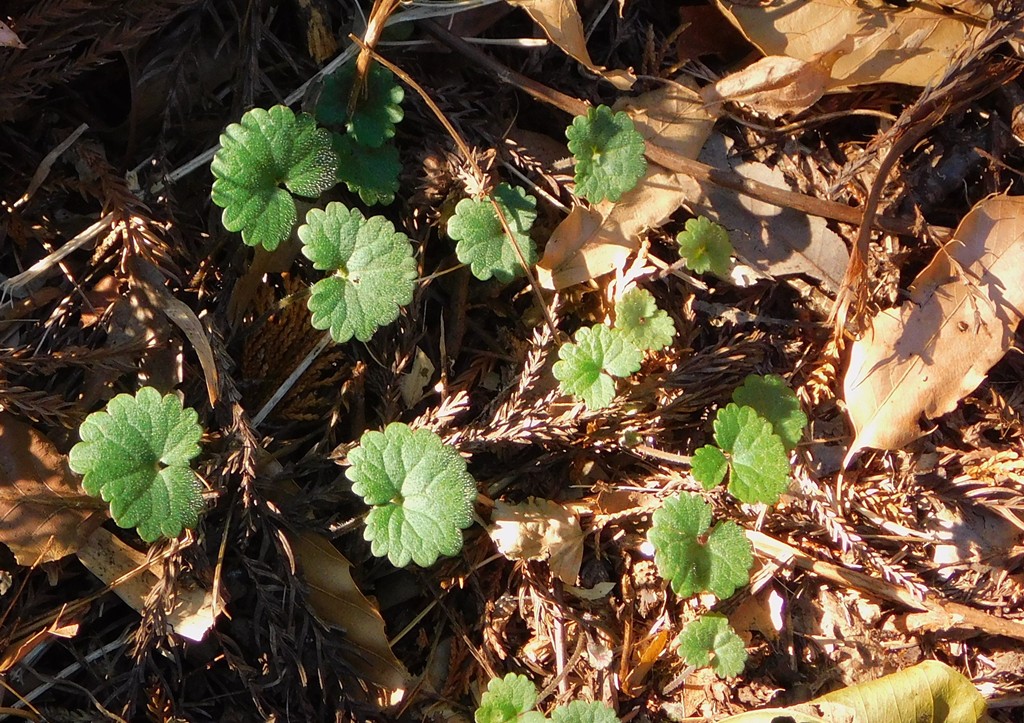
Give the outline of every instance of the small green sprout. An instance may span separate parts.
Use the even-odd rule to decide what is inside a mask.
[[[220,137],[220,147],[213,159],[211,169],[215,178],[211,196],[214,203],[223,208],[222,223],[228,231],[241,232],[244,243],[251,246],[259,245],[272,252],[289,235],[297,219],[297,209],[291,193],[308,198],[315,197],[335,185],[338,161],[332,148],[331,135],[327,130],[318,128],[312,116],[302,113],[297,115],[286,106],[279,105],[267,110],[256,108],[245,113],[238,124],[230,124]]]
[[[151,542],[161,537],[176,538],[183,529],[195,527],[203,507],[202,488],[190,464],[200,452],[199,441],[203,433],[195,410],[183,407],[177,396],[170,394],[163,396],[153,387],[143,387],[136,395],[120,394],[109,401],[104,411],[92,413],[82,423],[79,429],[80,441],[69,452],[69,467],[82,476],[85,491],[110,503],[111,517],[122,528],[135,527],[143,540]]]
[[[393,143],[387,143],[377,148],[358,145],[348,134],[343,135],[336,132],[333,136],[333,147],[339,159],[338,180],[344,183],[350,192],[357,193],[362,201],[368,205],[391,205],[399,188],[399,177],[401,166],[398,150]]]
[[[747,655],[743,641],[735,632],[724,615],[713,613],[708,613],[687,624],[677,637],[675,641],[678,653],[688,664],[698,667],[711,666],[717,676],[721,678],[735,677],[742,672],[747,659]]]
[[[604,200],[618,201],[623,194],[633,189],[646,170],[645,143],[628,114],[622,111],[614,113],[608,106],[600,105],[589,109],[586,115],[576,116],[566,131],[569,151],[574,154],[576,194],[594,203],[598,203]]]
[[[561,390],[583,400],[588,408],[594,410],[608,406],[615,395],[615,383],[612,377],[625,377],[640,369],[643,353],[619,332],[603,325],[597,325],[589,328],[582,328],[577,332],[574,343],[563,344],[559,350],[559,360],[553,366],[553,375],[559,380]]]
[[[621,723],[612,708],[601,702],[573,701],[566,705],[558,707],[551,711],[551,723]]]
[[[542,723],[546,720],[543,714],[535,710],[537,695],[535,685],[525,676],[509,672],[504,678],[491,680],[481,698],[480,705],[474,716],[475,723]]]
[[[709,271],[720,277],[727,277],[732,264],[731,257],[734,252],[726,228],[702,216],[686,221],[685,230],[677,235],[676,240],[679,246],[680,254],[687,268],[696,273],[705,273]]]
[[[634,345],[642,350],[660,350],[671,344],[676,332],[674,323],[665,310],[659,309],[653,295],[644,289],[637,288],[629,291],[615,304],[615,327]]]
[[[379,327],[390,323],[398,317],[401,307],[412,301],[417,273],[411,244],[405,235],[396,231],[391,223],[379,215],[366,220],[357,209],[350,210],[340,203],[332,201],[325,210],[311,209],[297,232],[303,244],[303,254],[313,261],[315,269],[334,273],[313,285],[308,303],[312,316],[311,323],[315,329],[329,329],[335,342],[342,343],[354,337],[360,341],[368,341]]]
[[[347,64],[326,78],[315,111],[316,118],[322,125],[344,127],[354,142],[364,147],[378,148],[395,135],[396,126],[405,116],[400,104],[404,98],[404,89],[396,82],[393,72],[375,62],[371,67],[366,78],[365,94],[360,96],[350,116],[349,108],[352,86],[355,75],[355,62]]]
[[[461,262],[469,265],[474,276],[481,281],[493,277],[503,284],[524,273],[522,265],[489,199],[465,199],[460,201],[447,225],[448,236],[457,241],[456,254]],[[521,188],[502,183],[494,189],[493,195],[527,263],[531,265],[537,261],[537,248],[529,232],[537,216],[536,199]]]
[[[794,449],[799,442],[808,421],[806,415],[801,409],[799,399],[781,376],[774,374],[761,376],[748,375],[741,386],[733,392],[732,399],[736,404],[753,408],[761,416],[771,423],[774,431],[782,440],[787,451]]]
[[[742,529],[731,521],[720,522],[712,528],[712,508],[696,494],[681,494],[665,500],[665,504],[652,514],[653,525],[647,537],[655,549],[655,562],[660,575],[669,581],[674,592],[682,598],[707,591],[721,599],[729,598],[736,589],[749,583],[749,571],[753,563],[751,546]]]
[[[411,561],[423,567],[431,566],[439,556],[455,556],[461,550],[463,541],[461,531],[472,524],[472,511],[477,492],[475,481],[466,469],[466,463],[457,450],[445,444],[437,434],[427,429],[413,430],[405,424],[391,423],[382,432],[370,431],[363,434],[357,447],[349,453],[350,468],[345,472],[354,490],[371,508],[365,522],[364,538],[371,543],[371,552],[378,557],[387,556],[394,566],[403,567]]]

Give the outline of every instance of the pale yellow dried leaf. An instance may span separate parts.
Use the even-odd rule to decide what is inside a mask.
[[[818,62],[801,60],[784,56],[771,55],[761,59],[741,70],[730,74],[713,84],[705,87],[700,94],[710,107],[718,107],[725,102],[740,103],[757,112],[776,117],[805,110],[820,99],[831,81],[828,69]]]
[[[565,507],[549,500],[532,498],[523,503],[512,506],[497,500],[488,532],[499,551],[506,557],[513,560],[547,560],[553,574],[568,585],[576,585],[582,560],[584,536],[577,516]]]
[[[873,318],[870,330],[851,346],[850,363],[844,381],[846,403],[856,434],[846,460],[863,448],[898,449],[926,433],[919,424],[920,417],[934,418],[952,411],[963,397],[974,390],[1013,344],[1014,332],[1024,307],[1024,197],[992,196],[978,203],[964,218],[951,240],[919,275],[911,288],[910,300],[899,308],[882,311]]]
[[[852,0],[779,0],[763,5],[727,0],[716,0],[716,4],[746,37],[766,55],[780,55],[810,61],[835,48],[848,38],[854,38],[855,46],[852,51],[837,59],[832,69],[829,90],[879,82],[899,83],[921,87],[936,79],[945,71],[956,54],[984,31],[984,23],[967,22],[963,15],[945,13],[938,4],[916,2],[905,8],[894,8],[882,3],[865,3]]]
[[[506,0],[510,5],[524,9],[543,31],[549,40],[588,69],[604,78],[620,90],[628,90],[637,79],[634,75],[624,70],[608,69],[594,63],[587,49],[585,35],[582,22],[577,10],[575,0]]]

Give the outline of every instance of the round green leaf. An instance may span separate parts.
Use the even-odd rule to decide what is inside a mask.
[[[794,391],[790,389],[783,378],[776,374],[762,376],[748,375],[741,386],[734,391],[732,398],[736,404],[753,408],[759,415],[771,423],[774,431],[782,440],[788,451],[794,449],[799,442],[807,423],[807,418]]]
[[[741,501],[752,504],[756,503],[775,504],[789,485],[791,471],[787,452],[781,438],[775,434],[771,423],[759,415],[755,409],[731,403],[719,411],[714,422],[715,440],[728,458],[730,471],[728,491]]]
[[[401,168],[398,149],[391,143],[386,143],[378,148],[360,146],[348,135],[334,134],[334,148],[339,158],[338,179],[346,184],[348,190],[359,195],[362,201],[368,205],[388,205],[392,203],[399,186],[399,175]]]
[[[619,719],[612,708],[601,702],[574,701],[565,706],[560,706],[551,711],[551,722],[556,723],[619,723]]]
[[[378,148],[395,135],[395,127],[405,116],[400,104],[404,97],[404,90],[396,81],[392,72],[377,63],[372,64],[367,75],[364,91],[357,99],[351,115],[349,109],[352,86],[355,75],[355,62],[350,62],[326,78],[315,112],[318,121],[326,125],[344,126],[354,142],[364,147]]]
[[[602,325],[582,329],[577,332],[574,343],[563,344],[559,350],[559,360],[553,366],[553,375],[560,381],[560,390],[583,400],[589,409],[600,409],[609,405],[615,395],[615,385],[612,376],[625,377],[639,369],[642,361],[642,352],[634,346],[619,332]]]
[[[675,642],[678,648],[678,654],[690,665],[702,667],[710,664],[718,677],[724,678],[738,676],[742,671],[748,657],[742,640],[735,632],[724,615],[708,613],[687,624],[677,637]]]
[[[653,295],[645,289],[638,288],[628,291],[615,305],[615,327],[635,346],[643,350],[659,350],[671,344],[676,332],[673,321],[666,311],[659,309]]]
[[[80,440],[69,452],[69,467],[84,476],[83,487],[89,494],[100,496],[109,503],[113,519],[121,527],[135,527],[143,540],[152,541],[160,537],[177,537],[183,528],[196,526],[203,504],[202,489],[190,465],[200,451],[199,442],[202,432],[196,411],[183,407],[177,396],[170,394],[162,397],[153,387],[143,387],[135,396],[120,394],[109,401],[105,411],[90,414],[79,427]]]
[[[297,117],[287,106],[279,105],[267,110],[256,108],[245,113],[239,123],[229,125],[220,137],[220,146],[210,167],[215,177],[211,196],[214,203],[223,208],[222,221],[227,230],[241,233],[245,244],[273,250],[289,235],[297,217],[294,199],[284,188],[300,196],[315,197],[335,184],[337,158],[332,148],[330,132],[317,128],[313,117],[301,112]]]
[[[475,723],[540,723],[545,720],[542,714],[532,710],[536,704],[536,688],[528,677],[509,672],[503,679],[494,679],[489,682],[487,690],[481,697],[481,703],[474,716]]]
[[[447,225],[448,236],[457,241],[456,254],[461,262],[469,265],[474,276],[482,281],[493,277],[502,283],[507,283],[517,276],[523,275],[524,271],[511,242],[506,235],[496,212],[488,199],[467,199],[460,200]],[[531,265],[537,261],[536,245],[528,233],[536,218],[536,199],[521,188],[502,183],[494,189],[493,195],[527,263]]]
[[[606,105],[589,108],[586,116],[576,116],[566,131],[569,150],[573,153],[576,165],[575,172],[576,194],[594,203],[605,200],[618,201],[622,195],[633,188],[646,171],[645,143],[628,114],[622,111],[613,113]]]
[[[346,208],[342,203],[332,202],[323,210],[313,209],[308,212],[305,224],[299,227],[298,234],[303,243],[303,254],[312,260],[316,269],[335,272],[331,276],[316,283],[312,288],[308,306],[312,314],[311,324],[317,329],[329,329],[335,342],[342,343],[354,337],[367,342],[379,327],[391,323],[398,317],[401,307],[412,301],[416,275],[416,265],[411,244],[405,235],[396,231],[390,222],[379,215],[366,220],[358,210]]]
[[[662,577],[669,581],[674,592],[682,598],[708,591],[721,599],[729,598],[739,588],[749,582],[749,571],[753,563],[751,547],[742,529],[731,521],[721,522],[708,532],[712,519],[711,508],[698,495],[682,494],[667,499],[664,505],[652,514],[653,525],[647,537],[655,549],[655,562]]]
[[[731,266],[731,257],[734,252],[726,228],[702,216],[697,218],[687,220],[684,231],[679,233],[676,238],[680,251],[680,255],[688,268],[696,273],[705,273],[709,271],[720,277],[727,277]]]
[[[724,480],[728,470],[728,460],[719,448],[710,445],[706,445],[695,451],[691,461],[691,470],[695,479],[708,491],[719,484]]]
[[[423,567],[431,566],[440,555],[454,556],[462,549],[461,531],[472,523],[472,507],[477,495],[475,482],[466,470],[466,462],[455,449],[445,444],[437,434],[427,429],[413,430],[401,423],[391,423],[382,432],[368,431],[349,455],[350,466],[345,475],[353,484],[352,489],[372,508],[367,516],[364,538],[371,542],[371,552],[377,556],[387,556],[394,566],[402,567],[412,561]]]

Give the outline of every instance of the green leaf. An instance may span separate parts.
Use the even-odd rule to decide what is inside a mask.
[[[697,218],[687,220],[684,231],[679,233],[676,238],[680,248],[680,254],[687,268],[696,273],[705,273],[709,271],[720,277],[727,277],[732,264],[731,257],[734,252],[726,228],[702,216]]]
[[[728,491],[741,501],[752,504],[756,503],[775,504],[789,485],[791,470],[787,453],[781,438],[775,434],[771,423],[759,415],[755,409],[731,403],[719,411],[714,422],[715,440],[729,460],[730,469]]]
[[[615,327],[635,346],[643,350],[660,350],[671,344],[676,332],[673,321],[666,311],[659,309],[653,295],[644,289],[637,288],[627,292],[615,305]]]
[[[229,125],[220,137],[220,146],[210,166],[215,179],[211,196],[214,203],[223,208],[222,223],[228,231],[241,232],[244,243],[251,246],[260,245],[272,251],[289,235],[297,219],[297,210],[291,193],[313,199],[336,183],[337,157],[332,149],[331,136],[327,130],[318,128],[312,116],[302,113],[296,116],[287,106],[279,105],[267,110],[256,108],[244,114],[239,123]]]
[[[313,285],[308,303],[312,315],[311,324],[315,329],[329,329],[335,342],[342,343],[354,337],[360,341],[368,341],[379,327],[390,323],[398,317],[401,307],[412,301],[416,275],[416,265],[411,244],[405,235],[396,231],[390,222],[377,215],[367,220],[357,209],[348,209],[342,203],[332,202],[323,210],[313,209],[308,212],[305,224],[299,227],[298,234],[303,243],[303,254],[312,260],[316,269],[335,273]]]
[[[392,203],[399,186],[399,175],[401,168],[398,149],[391,143],[386,143],[378,148],[363,147],[355,143],[350,136],[335,133],[333,137],[334,149],[339,159],[338,180],[344,183],[350,192],[357,193],[366,205],[388,205]]]
[[[589,410],[600,409],[609,405],[615,395],[615,385],[612,376],[625,377],[640,369],[643,353],[628,341],[621,333],[602,325],[588,328],[582,328],[577,332],[574,343],[563,344],[559,350],[559,361],[553,365],[553,375],[560,381],[560,390],[583,400]]]
[[[90,414],[79,427],[80,441],[69,452],[69,467],[84,476],[83,486],[88,493],[109,502],[112,518],[123,528],[136,527],[141,538],[149,542],[161,537],[177,537],[183,529],[195,526],[203,506],[202,489],[190,465],[200,451],[199,443],[202,433],[195,410],[183,407],[177,396],[170,394],[162,397],[153,387],[143,387],[135,396],[120,394],[109,401],[104,411]]]
[[[618,201],[622,195],[633,188],[646,171],[645,143],[628,114],[622,111],[614,113],[606,105],[589,108],[586,116],[576,116],[566,131],[569,151],[575,156],[575,194],[595,203],[605,200]]]
[[[494,679],[489,682],[487,690],[481,697],[481,703],[474,716],[475,723],[542,723],[545,719],[541,713],[533,711],[537,698],[535,685],[526,676],[510,673],[501,679]]]
[[[502,283],[507,283],[524,272],[514,248],[506,235],[496,212],[488,199],[467,199],[460,200],[447,225],[448,236],[457,241],[456,254],[461,262],[470,265],[473,275],[480,280],[489,280],[492,276]],[[531,265],[537,261],[536,246],[529,232],[536,218],[536,199],[526,193],[524,189],[501,183],[495,189],[493,194],[526,261]]]
[[[728,459],[719,448],[711,445],[706,445],[695,451],[691,461],[691,470],[694,477],[708,491],[718,485],[724,480],[728,469]]]
[[[728,598],[740,587],[749,583],[749,571],[753,563],[751,547],[742,529],[731,521],[721,522],[709,531],[712,519],[711,508],[698,495],[682,494],[666,499],[664,506],[652,513],[653,525],[647,537],[655,549],[655,561],[661,576],[669,581],[674,592],[683,598],[698,593],[709,592],[721,599]]]
[[[706,614],[687,624],[675,640],[679,655],[690,665],[701,667],[711,665],[717,676],[721,678],[734,677],[742,673],[747,657],[743,641],[735,632],[724,615],[711,613]]]
[[[353,484],[352,489],[372,508],[367,516],[364,538],[371,542],[371,551],[376,556],[387,556],[394,566],[401,567],[412,561],[423,567],[431,566],[440,555],[456,556],[462,548],[461,530],[472,524],[472,508],[477,495],[475,482],[466,469],[466,463],[457,450],[445,444],[437,434],[427,429],[412,430],[405,424],[391,423],[382,432],[368,431],[363,435],[358,446],[349,453],[350,466],[345,475]]]
[[[763,376],[753,375],[747,376],[742,385],[733,392],[732,399],[736,404],[753,408],[761,416],[771,423],[774,431],[782,440],[787,451],[794,449],[799,442],[808,420],[795,393],[780,375],[771,374]]]
[[[551,722],[556,723],[619,723],[620,719],[615,714],[614,710],[602,702],[573,701],[567,705],[558,707],[551,711]]]
[[[405,116],[400,104],[404,97],[404,90],[396,81],[392,72],[377,63],[372,64],[367,75],[364,94],[360,95],[350,117],[349,105],[355,70],[355,62],[350,62],[326,78],[315,111],[317,120],[324,125],[344,126],[354,142],[364,147],[378,148],[395,135],[395,127]]]

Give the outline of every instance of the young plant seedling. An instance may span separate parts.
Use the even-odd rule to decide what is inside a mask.
[[[559,360],[553,366],[553,374],[559,381],[562,392],[582,399],[590,410],[600,409],[609,405],[616,394],[614,377],[626,377],[640,369],[643,353],[620,332],[602,325],[578,329],[574,343],[563,344],[559,349]]]
[[[362,201],[368,205],[388,205],[393,202],[399,187],[399,176],[401,168],[398,150],[393,143],[387,143],[377,148],[362,146],[354,142],[348,134],[333,133],[333,146],[339,160],[338,173],[338,180],[344,183],[350,192],[357,193]]]
[[[491,680],[486,691],[481,697],[481,703],[474,716],[475,723],[542,723],[547,720],[542,713],[534,710],[537,702],[536,688],[526,676],[510,673],[503,678]],[[566,705],[560,706],[552,710],[550,720],[556,723],[619,723],[619,719],[611,708],[600,702],[574,701]]]
[[[211,170],[215,177],[211,197],[214,203],[223,208],[222,223],[228,231],[241,232],[244,243],[251,246],[260,245],[272,252],[289,235],[297,219],[297,209],[291,193],[313,199],[336,184],[338,160],[332,147],[331,133],[318,127],[312,116],[302,113],[297,115],[286,106],[279,105],[267,110],[256,108],[244,114],[239,123],[229,125],[220,137],[220,148],[212,159]]]
[[[313,285],[307,305],[312,314],[311,324],[317,329],[329,329],[335,342],[342,343],[354,337],[360,341],[368,341],[379,327],[391,323],[398,317],[401,307],[412,302],[416,276],[416,265],[410,240],[381,215],[365,219],[357,209],[349,209],[339,202],[332,202],[323,210],[311,208],[306,217],[306,223],[299,228],[298,235],[303,244],[302,253],[311,260],[317,270],[334,272]]]
[[[687,624],[677,637],[675,641],[678,653],[688,664],[698,667],[711,666],[716,675],[721,678],[735,677],[743,671],[747,658],[747,654],[742,640],[733,629],[724,615],[713,613],[708,613]]]
[[[83,421],[79,429],[80,441],[69,452],[69,467],[84,476],[83,485],[86,492],[109,502],[112,519],[122,528],[135,527],[142,540],[151,542],[161,537],[176,538],[183,529],[195,527],[203,507],[202,488],[190,464],[200,452],[199,441],[203,433],[195,410],[183,407],[177,396],[170,394],[163,396],[153,387],[143,387],[135,396],[120,394],[109,401],[104,411],[92,413]]]
[[[350,62],[326,78],[314,112],[317,119],[322,125],[344,127],[352,141],[363,147],[378,148],[394,137],[397,125],[405,115],[401,105],[405,90],[397,83],[393,73],[375,62],[369,70],[364,94],[360,96],[350,113],[349,106],[353,81],[355,76],[355,62]]]
[[[720,522],[712,528],[712,509],[699,495],[685,493],[665,500],[665,504],[652,514],[653,525],[647,537],[655,549],[655,563],[661,576],[669,581],[675,594],[684,598],[699,593],[708,592],[721,599],[729,598],[736,589],[749,583],[749,571],[753,563],[751,546],[742,529],[731,521]]]
[[[457,450],[445,444],[437,434],[427,429],[413,430],[405,424],[391,423],[381,432],[369,431],[362,435],[358,446],[349,453],[350,468],[345,472],[354,490],[371,508],[365,522],[364,538],[371,543],[371,552],[378,557],[386,556],[397,567],[403,567],[411,561],[422,567],[430,567],[440,555],[453,556],[461,551],[463,540],[461,531],[472,524],[472,510],[477,494],[475,481],[466,469],[466,463]]]
[[[720,277],[727,278],[732,263],[731,258],[734,252],[727,230],[722,226],[702,216],[697,218],[687,220],[684,231],[677,234],[676,240],[679,246],[680,255],[686,267],[695,273],[703,274],[709,271]]]
[[[573,701],[566,705],[557,707],[551,711],[551,723],[620,723],[620,720],[612,709],[604,703],[600,702]]]
[[[780,437],[787,451],[794,450],[801,438],[808,421],[795,392],[788,386],[783,378],[777,374],[761,375],[748,375],[741,386],[734,390],[732,398],[736,404],[753,408],[761,416],[772,424],[774,433]]]
[[[645,143],[628,114],[622,111],[614,113],[608,106],[600,105],[589,109],[586,115],[576,116],[566,131],[569,149],[575,160],[575,194],[593,203],[598,203],[605,200],[618,201],[623,194],[633,189],[646,170]]]
[[[659,308],[653,295],[644,289],[636,288],[624,294],[615,306],[615,329],[619,330],[630,343],[642,350],[658,351],[670,345],[676,334],[674,322],[667,312]]]
[[[474,276],[483,282],[493,277],[502,283],[507,283],[516,277],[524,274],[524,269],[490,201],[486,198],[476,199],[467,198],[460,201],[447,224],[447,235],[457,241],[456,254],[461,262],[469,265]],[[494,190],[493,195],[527,263],[532,266],[537,260],[536,246],[529,232],[536,218],[536,199],[526,193],[524,189],[501,183]]]

